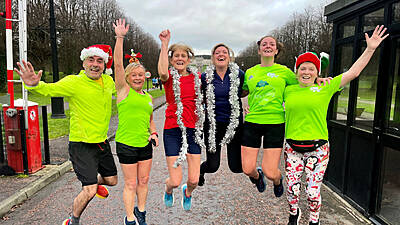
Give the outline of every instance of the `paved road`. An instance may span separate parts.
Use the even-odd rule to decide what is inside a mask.
[[[178,188],[174,193],[176,200],[172,208],[166,209],[162,202],[164,183],[167,173],[164,152],[162,147],[158,147],[154,152],[153,163],[150,181],[150,187],[147,208],[147,218],[148,224],[287,224],[287,205],[285,197],[279,198],[274,197],[270,182],[265,193],[259,193],[251,184],[248,178],[242,174],[232,174],[228,169],[225,152],[220,169],[216,174],[206,175],[206,185],[196,189],[193,196],[193,206],[191,211],[185,213],[180,206],[181,193]],[[6,220],[0,222],[5,225],[34,224],[60,224],[69,215],[73,198],[80,190],[80,185],[72,171],[67,173],[55,182],[43,189],[31,199],[21,205],[8,215]],[[108,199],[104,200],[96,198],[92,201],[81,218],[82,224],[121,224],[125,215],[122,198],[123,184],[122,173],[119,172],[119,185],[110,188],[111,194]],[[330,198],[324,200],[321,216],[321,224],[366,224],[356,219],[348,209],[340,201],[336,202]],[[162,137],[162,130],[165,106],[157,110],[154,116],[157,128]],[[305,198],[303,194],[301,206],[306,213]],[[301,224],[308,224],[307,217],[303,216]],[[330,195],[324,188],[322,196]],[[113,149],[115,152],[115,143],[113,142]],[[184,178],[188,176],[185,171]],[[162,139],[160,145],[163,146]]]

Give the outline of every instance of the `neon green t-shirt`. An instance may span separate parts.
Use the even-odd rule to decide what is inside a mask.
[[[312,87],[302,88],[298,85],[291,85],[287,87],[284,93],[286,116],[286,127],[285,131],[287,139],[300,140],[312,140],[321,139],[328,140],[327,118],[327,112],[330,100],[335,93],[341,89],[340,86],[342,75],[339,75],[332,79],[329,84],[323,86],[313,85]]]
[[[245,121],[260,124],[279,124],[285,122],[285,118],[283,106],[283,93],[287,85],[293,84],[297,84],[298,82],[294,73],[284,65],[277,64],[267,67],[263,67],[259,64],[246,71],[244,80],[243,89],[249,91],[248,99],[249,109],[250,113],[246,114]]]
[[[70,126],[69,141],[75,142],[96,143],[103,142],[107,137],[107,133],[111,116],[112,95],[115,94],[115,85],[111,76],[104,74],[101,75],[103,82],[103,86],[91,79],[87,77],[83,69],[78,75],[69,75],[55,83],[47,83],[40,81],[38,85],[34,87],[25,87],[30,91],[46,96],[57,97],[65,97],[69,103],[70,115]]]
[[[131,89],[130,90],[127,97],[117,104],[118,110],[118,128],[116,132],[116,136],[115,141],[133,147],[145,147],[149,143],[148,139],[150,135],[149,129],[150,125],[150,118],[153,111],[153,106],[151,96],[147,92],[143,95],[138,93],[135,90]]]

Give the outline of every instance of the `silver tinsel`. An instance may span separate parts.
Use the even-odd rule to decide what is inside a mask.
[[[186,156],[188,148],[186,127],[184,125],[182,118],[183,108],[183,104],[181,100],[181,96],[180,81],[181,76],[175,68],[171,66],[170,73],[172,77],[173,89],[175,100],[177,107],[176,116],[177,114],[177,123],[182,133],[182,145],[180,151],[179,158],[174,162],[174,167],[178,167],[180,165],[186,160]],[[195,102],[196,106],[196,110],[195,112],[197,117],[195,133],[195,141],[203,148],[205,147],[204,142],[202,138],[202,130],[204,122],[205,116],[202,107],[202,99],[203,99],[201,91],[201,82],[198,76],[197,69],[190,67],[189,70],[190,74],[194,75],[195,90],[196,96]]]
[[[229,73],[230,82],[229,101],[231,108],[230,121],[224,136],[220,144],[222,146],[229,143],[233,138],[235,134],[235,130],[239,124],[240,108],[240,100],[238,96],[238,92],[240,83],[240,80],[238,76],[239,72],[239,68],[237,64],[233,63],[229,63],[230,75]],[[206,77],[207,87],[206,91],[207,107],[208,119],[210,124],[209,135],[209,152],[215,153],[216,149],[216,145],[215,138],[216,132],[215,107],[215,100],[214,85],[211,84],[214,78],[214,71],[215,67],[213,65],[206,68]]]

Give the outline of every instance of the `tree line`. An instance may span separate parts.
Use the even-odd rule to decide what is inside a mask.
[[[82,63],[79,57],[82,49],[94,44],[108,44],[114,47],[115,39],[112,24],[117,18],[125,18],[130,25],[130,31],[125,38],[124,49],[124,53],[130,54],[130,48],[136,52],[140,52],[143,56],[140,60],[149,71],[153,74],[157,74],[157,63],[154,59],[158,58],[160,48],[158,43],[150,34],[143,31],[143,29],[124,13],[115,0],[54,0],[54,10],[56,21],[59,70],[67,74],[77,74],[82,68]],[[28,45],[28,60],[32,62],[36,70],[42,69],[45,71],[52,71],[51,51],[49,29],[49,0],[27,0],[27,23]],[[0,63],[5,65],[5,19],[0,21]],[[13,36],[14,62],[19,61],[18,50],[18,24],[13,22]],[[18,1],[13,1],[13,18],[18,18]],[[0,1],[0,11],[5,11],[5,1]],[[0,89],[5,90],[5,82],[0,81]],[[1,74],[2,80],[6,76]]]
[[[310,7],[299,13],[297,12],[292,14],[289,21],[284,25],[272,31],[269,35],[275,37],[279,42],[283,43],[284,48],[276,60],[276,62],[288,66],[289,68],[293,68],[295,63],[295,59],[298,55],[307,51],[313,51],[317,53],[324,52],[329,53],[331,44],[332,28],[332,24],[326,22],[326,18],[323,14],[323,7],[314,8]],[[260,63],[260,58],[258,54],[258,48],[256,40],[248,45],[245,49],[241,51],[236,59],[236,61],[241,68],[245,70],[255,65]]]

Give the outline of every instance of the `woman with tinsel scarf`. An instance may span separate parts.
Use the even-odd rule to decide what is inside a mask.
[[[243,95],[248,94],[249,113],[245,117],[245,121],[243,127],[242,150],[242,164],[243,172],[248,175],[251,181],[257,188],[259,192],[263,192],[266,187],[266,183],[264,175],[273,182],[273,189],[275,197],[281,197],[284,191],[282,180],[282,174],[278,167],[283,146],[285,125],[285,116],[283,104],[283,94],[286,86],[292,84],[297,84],[298,82],[294,73],[286,66],[275,63],[275,57],[279,55],[284,46],[272,36],[264,36],[257,42],[258,46],[258,53],[260,56],[261,64],[256,65],[246,71],[243,87]],[[262,139],[263,155],[261,167],[256,167],[258,154],[261,144]],[[329,78],[319,78],[319,82],[324,81]]]
[[[206,110],[206,121],[204,127],[204,132],[206,148],[206,160],[201,164],[200,171],[200,176],[198,185],[201,186],[205,183],[204,173],[215,173],[218,169],[220,165],[221,151],[221,146],[227,145],[227,155],[229,168],[234,173],[242,173],[241,154],[241,141],[243,120],[241,99],[242,91],[242,87],[244,79],[244,72],[239,69],[238,65],[233,62],[233,52],[229,47],[222,43],[212,47],[211,55],[212,65],[208,67],[201,77],[203,96],[205,96]]]
[[[182,179],[182,169],[181,165],[187,157],[188,171],[188,178],[186,184],[182,185],[182,206],[184,210],[191,210],[192,191],[197,187],[200,172],[201,152],[201,148],[205,147],[202,137],[202,130],[205,118],[203,104],[202,106],[203,97],[201,91],[201,83],[200,76],[196,68],[188,66],[193,56],[193,51],[189,46],[182,44],[174,44],[168,48],[171,35],[169,30],[165,30],[160,33],[159,37],[161,41],[161,48],[158,66],[158,70],[161,80],[164,85],[167,104],[167,108],[165,112],[165,120],[163,136],[165,152],[169,175],[165,182],[165,187],[164,202],[166,207],[172,207],[174,200],[173,189],[177,188],[181,183]],[[169,64],[172,66],[168,69]]]

